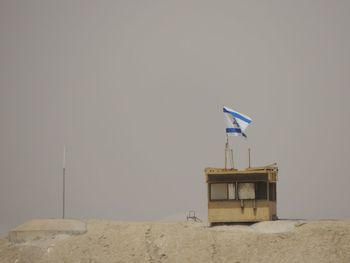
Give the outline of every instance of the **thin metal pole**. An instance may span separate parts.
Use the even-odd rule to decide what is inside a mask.
[[[227,133],[226,134],[226,138],[227,138],[225,146],[225,169],[228,169],[228,158],[231,165],[231,168],[234,169],[234,164],[233,153],[233,149],[230,149],[229,140]]]
[[[252,149],[248,148],[248,159],[249,163],[247,164],[249,164],[249,168],[251,168],[251,150]]]
[[[227,139],[225,145],[225,171],[227,168],[227,158],[228,158],[227,154],[229,150],[229,147],[228,136],[226,132],[226,137]]]
[[[227,168],[227,144],[225,144],[225,171]]]
[[[62,217],[64,220],[65,216],[65,168],[63,168],[63,206]]]
[[[65,180],[66,166],[65,168],[66,164],[66,148],[64,145],[63,154],[63,183],[62,181],[63,185],[62,202],[62,217],[64,220],[65,216]]]
[[[233,170],[234,168],[234,162],[233,153],[233,149],[230,150],[231,156],[231,164]]]

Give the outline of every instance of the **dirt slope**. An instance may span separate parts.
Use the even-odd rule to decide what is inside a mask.
[[[12,244],[6,238],[0,239],[0,263],[14,262],[18,263],[31,262],[39,263],[44,262],[84,262],[88,263],[99,262],[107,263],[130,262],[260,262],[350,262],[350,221],[279,221],[259,223],[251,226],[221,226],[209,228],[202,224],[182,222],[125,222],[94,220],[87,220],[87,233],[75,236],[61,235],[52,236],[46,239],[40,239],[20,244]]]

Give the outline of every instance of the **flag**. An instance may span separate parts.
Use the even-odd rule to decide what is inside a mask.
[[[249,117],[243,114],[233,110],[227,107],[223,107],[224,117],[225,117],[226,131],[227,134],[236,136],[241,135],[245,137],[247,137],[244,132],[245,130],[252,121],[253,120]]]

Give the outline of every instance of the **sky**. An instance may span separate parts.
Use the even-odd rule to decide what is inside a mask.
[[[283,218],[330,219],[350,218],[349,164],[350,148],[349,100],[350,96],[350,3],[346,1],[80,1],[20,1],[0,0],[0,234],[32,218],[60,218],[62,214],[62,177],[63,147],[66,146],[66,218],[100,218],[120,220],[158,220],[185,215],[186,211],[194,210],[204,218],[207,211],[207,191],[204,173],[205,167],[224,167],[225,128],[222,109],[224,105],[250,116],[254,122],[246,129],[247,139],[236,137],[230,139],[236,166],[242,169],[248,166],[247,149],[251,147],[252,165],[259,166],[277,162],[279,168],[278,197],[278,217]]]

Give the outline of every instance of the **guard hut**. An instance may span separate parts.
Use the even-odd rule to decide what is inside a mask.
[[[245,131],[252,121],[250,117],[227,107],[223,107],[224,116],[226,127],[225,162],[225,168],[206,168],[205,171],[208,193],[208,223],[211,225],[220,223],[243,222],[254,222],[272,220],[277,219],[276,202],[276,185],[278,173],[278,168],[276,163],[261,167],[251,167],[250,156],[250,148],[248,152],[249,162],[248,168],[241,170],[234,168],[233,151],[229,143],[229,135],[243,137],[247,138]],[[228,168],[228,159],[231,163],[231,168]]]
[[[275,163],[264,167],[250,167],[243,170],[219,168],[206,168],[205,171],[208,193],[208,221],[210,225],[221,223],[240,222],[254,222],[272,220],[277,219],[276,203],[277,199],[276,190],[276,185],[278,174],[278,168]]]

